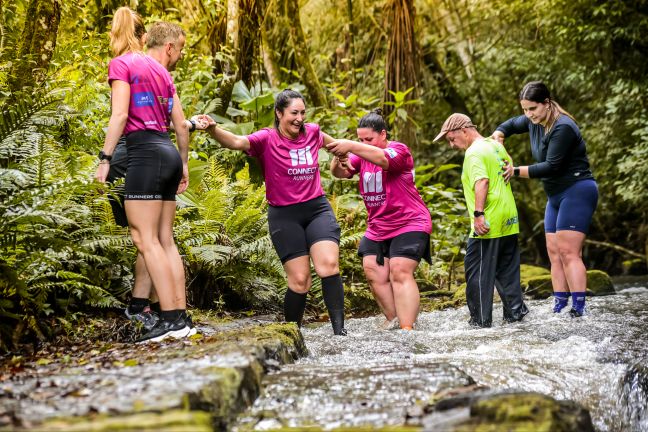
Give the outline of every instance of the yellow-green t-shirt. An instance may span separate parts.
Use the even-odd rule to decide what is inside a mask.
[[[512,161],[502,144],[491,138],[484,138],[475,141],[466,151],[463,165],[462,180],[464,194],[471,219],[471,226],[474,226],[475,194],[474,186],[477,181],[485,178],[489,179],[488,192],[484,211],[486,220],[490,226],[490,231],[485,235],[479,237],[484,239],[501,237],[519,233],[518,215],[510,183],[506,183],[502,176],[502,170],[506,160],[511,164]]]

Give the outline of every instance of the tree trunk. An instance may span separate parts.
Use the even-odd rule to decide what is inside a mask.
[[[445,69],[441,64],[432,48],[431,47],[423,51],[423,60],[426,67],[432,74],[433,78],[439,89],[443,98],[450,106],[452,112],[460,112],[472,117],[470,112],[467,107],[465,100],[457,90]]]
[[[419,81],[419,52],[416,40],[414,24],[415,20],[415,9],[412,0],[388,0],[385,4],[384,10],[386,19],[385,27],[389,36],[387,58],[385,64],[385,91],[384,98],[385,102],[394,102],[396,98],[389,92],[404,92],[411,88],[415,89],[406,96],[406,100],[411,100],[417,98]],[[402,141],[412,143],[416,138],[414,125],[410,121],[398,116],[392,116],[393,120],[392,126]],[[407,112],[408,117],[412,115],[415,106],[411,104],[400,107]],[[384,112],[388,115],[398,107],[386,103]]]
[[[13,92],[25,87],[32,87],[37,83],[43,80],[46,75],[49,64],[56,45],[57,35],[61,13],[59,0],[31,0],[27,10],[22,36],[22,43],[11,72],[10,87]]]
[[[302,82],[306,87],[311,99],[313,106],[327,106],[327,98],[311,62],[305,35],[301,24],[299,4],[298,0],[286,0],[286,15],[291,21],[289,28],[291,42],[295,55],[295,60],[298,66]]]
[[[262,48],[263,62],[265,71],[269,82],[272,87],[279,87],[281,83],[281,77],[276,54],[270,44],[267,30],[265,25],[261,25]]]

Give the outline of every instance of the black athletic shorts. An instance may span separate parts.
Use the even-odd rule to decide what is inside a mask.
[[[125,178],[127,170],[127,156],[126,139],[122,136],[119,141],[113,152],[109,171],[107,178],[107,182],[112,183],[121,178]],[[124,186],[123,184],[115,189],[115,193],[109,196],[109,202],[111,206],[113,214],[116,224],[123,227],[127,227],[128,223],[124,207]]]
[[[155,200],[174,201],[179,184],[182,178],[182,161],[178,151],[171,141],[168,134],[156,131],[146,130],[133,132],[127,135],[127,148],[128,164],[124,195],[124,200]]]
[[[409,258],[418,262],[423,258],[430,263],[431,263],[429,234],[417,231],[401,233],[395,237],[378,242],[368,239],[365,235],[361,240],[358,252],[359,257],[376,255],[376,262],[380,265],[384,265],[384,258],[404,257]]]
[[[318,241],[329,240],[339,243],[341,230],[336,220],[331,207],[325,195],[302,203],[285,206],[269,206],[268,213],[268,221],[271,238],[275,249],[282,263],[297,257],[308,255],[311,246]]]

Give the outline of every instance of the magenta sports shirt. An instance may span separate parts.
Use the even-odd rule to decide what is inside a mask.
[[[324,195],[320,180],[318,160],[318,151],[323,145],[323,136],[318,125],[307,123],[305,125],[306,134],[300,134],[295,140],[280,135],[275,128],[266,128],[247,136],[250,143],[249,155],[259,159],[264,173],[267,202],[273,206],[285,206],[305,202]]]
[[[398,142],[389,142],[387,147],[383,150],[389,164],[386,170],[353,154],[349,158],[350,164],[360,176],[359,189],[368,213],[368,221],[365,236],[374,241],[381,241],[393,238],[406,232],[418,231],[430,234],[432,229],[432,225],[430,213],[419,194],[414,182],[414,163],[410,151],[406,145]]]
[[[171,75],[161,64],[154,59],[142,53],[135,53],[129,52],[113,59],[109,65],[108,79],[110,84],[114,80],[124,81],[130,85],[130,99],[128,118],[124,131],[125,135],[138,130],[153,130],[167,133],[170,122],[170,117],[173,106],[173,97],[176,92]]]

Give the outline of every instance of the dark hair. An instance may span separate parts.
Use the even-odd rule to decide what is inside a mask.
[[[519,100],[526,100],[538,103],[544,103],[548,100],[551,100],[551,96],[549,91],[545,84],[540,81],[533,81],[529,82],[524,86],[519,95]]]
[[[550,130],[560,114],[566,115],[575,121],[574,117],[560,106],[557,102],[552,99],[548,88],[542,81],[532,81],[525,84],[519,95],[519,101],[526,100],[538,103],[549,103],[553,112],[552,117],[547,124],[546,131]]]
[[[357,128],[370,128],[376,132],[380,133],[383,130],[388,131],[387,125],[382,115],[382,109],[376,108],[361,118],[358,124]]]
[[[277,111],[283,113],[286,107],[288,107],[293,99],[301,99],[305,103],[304,97],[298,92],[291,89],[285,89],[277,94],[275,98],[274,111],[274,124],[276,129],[279,130],[279,118],[277,115]],[[303,124],[299,132],[305,133],[305,127]]]

